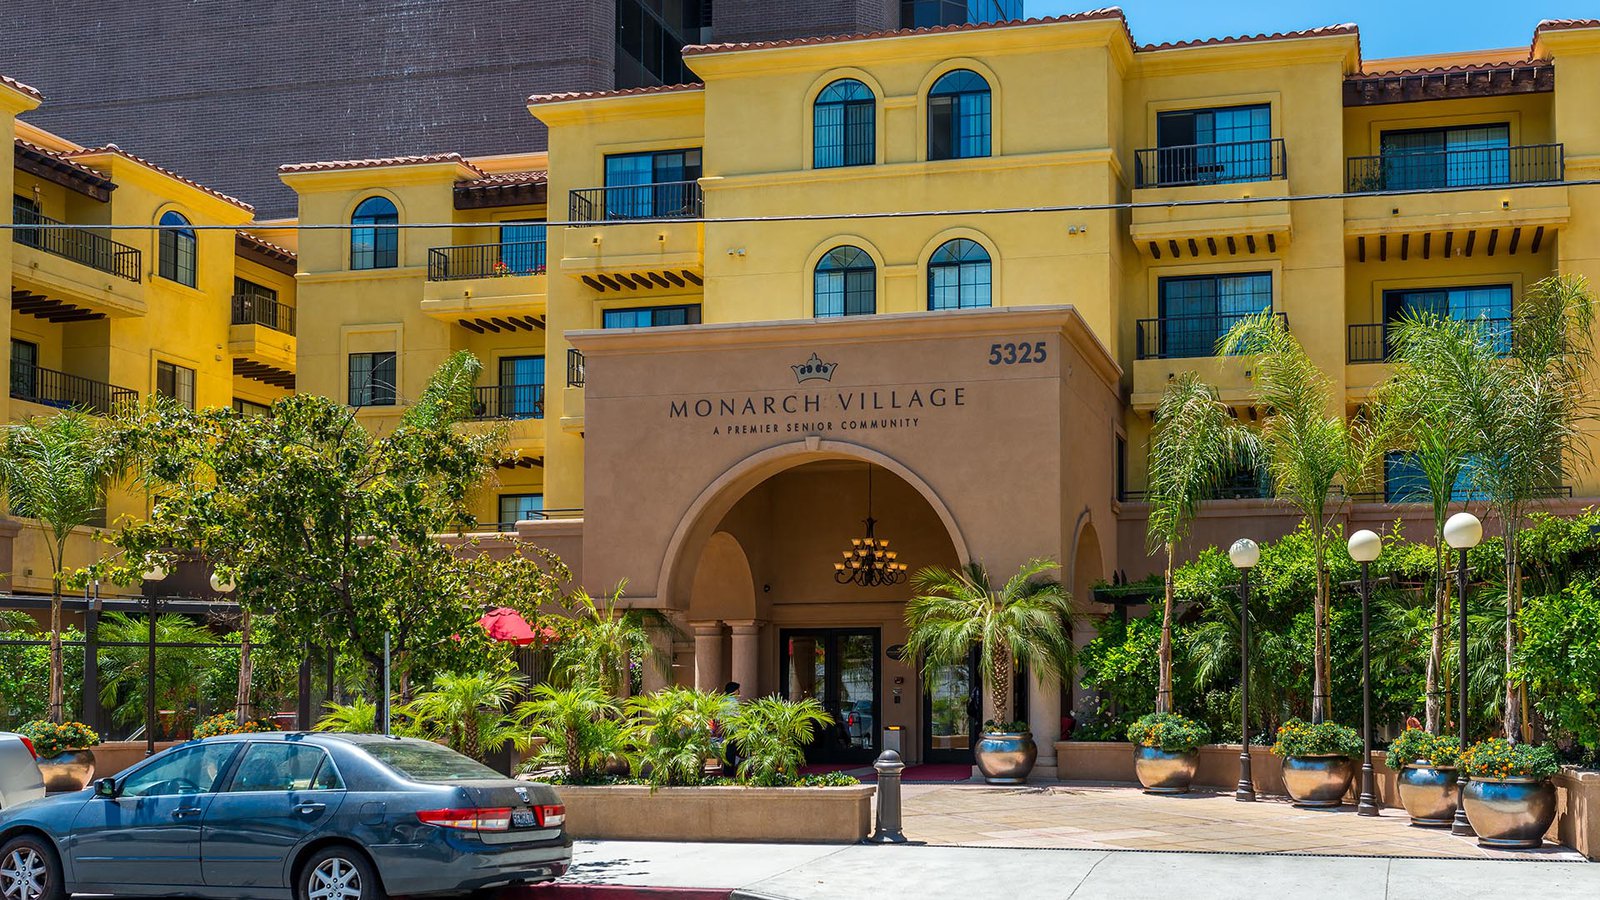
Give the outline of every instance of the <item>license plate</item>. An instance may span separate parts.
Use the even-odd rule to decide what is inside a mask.
[[[538,825],[538,821],[535,811],[531,809],[518,809],[512,811],[512,825],[519,828],[534,827]]]

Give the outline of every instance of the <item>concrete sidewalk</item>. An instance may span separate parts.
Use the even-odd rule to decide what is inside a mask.
[[[1098,850],[1015,849],[924,846],[717,844],[585,841],[576,846],[573,868],[562,884],[590,887],[584,894],[599,897],[603,886],[705,889],[743,900],[901,900],[978,900],[982,898],[1130,898],[1170,892],[1189,900],[1208,900],[1252,895],[1310,900],[1375,897],[1390,900],[1441,900],[1483,897],[1538,897],[1542,900],[1592,900],[1600,896],[1600,864],[1550,861],[1379,858]],[[528,896],[537,897],[546,889],[532,889]]]

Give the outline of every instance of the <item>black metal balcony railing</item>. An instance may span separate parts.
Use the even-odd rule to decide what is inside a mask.
[[[1256,182],[1286,177],[1286,158],[1283,138],[1151,148],[1135,150],[1136,188],[1147,188]]]
[[[232,314],[231,325],[260,325],[290,335],[295,335],[295,308],[281,303],[270,297],[253,294],[235,294],[232,301]]]
[[[472,418],[478,420],[544,418],[545,385],[540,384],[525,385],[499,385],[479,386],[474,389]]]
[[[13,360],[11,367],[10,395],[15,398],[61,409],[76,409],[105,414],[121,404],[136,401],[138,396],[136,391],[87,378],[44,368]]]
[[[1453,150],[1416,151],[1350,158],[1347,162],[1347,189],[1352,192],[1394,191],[1561,182],[1564,177],[1564,152],[1562,143]]]
[[[546,274],[546,241],[527,241],[486,244],[450,246],[430,249],[427,279],[431,281]]]
[[[1367,323],[1348,325],[1347,354],[1349,364],[1381,363],[1389,361],[1393,355],[1389,339],[1392,323]],[[1508,318],[1485,318],[1470,320],[1481,328],[1486,339],[1490,341],[1502,355],[1510,352],[1512,320]]]
[[[569,348],[567,352],[567,386],[572,387],[583,387],[585,383],[585,361],[583,353],[575,348]]]
[[[1216,355],[1216,342],[1236,324],[1256,314],[1230,314],[1168,317],[1141,319],[1136,322],[1136,358],[1142,360],[1208,357]],[[1287,329],[1287,319],[1285,313],[1275,313],[1281,325]]]
[[[1274,495],[1272,483],[1269,475],[1265,472],[1239,471],[1224,477],[1215,488],[1207,493],[1206,500],[1268,499]],[[1149,497],[1149,490],[1124,490],[1119,497],[1119,501],[1130,502],[1147,501]]]
[[[642,185],[591,188],[571,191],[569,201],[569,220],[575,222],[595,222],[677,218],[700,218],[703,214],[703,194],[697,181],[682,181]]]
[[[36,212],[26,207],[18,205],[13,207],[13,221],[18,227],[13,229],[13,238],[16,243],[69,259],[130,281],[138,282],[142,279],[140,250],[97,234],[84,227],[64,227],[30,228],[37,225],[60,226],[65,224]]]

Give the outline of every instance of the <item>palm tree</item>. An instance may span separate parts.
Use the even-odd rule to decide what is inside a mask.
[[[631,690],[631,665],[636,659],[654,664],[664,676],[670,671],[671,658],[652,639],[652,630],[669,627],[657,612],[638,609],[619,610],[625,582],[611,594],[597,600],[581,589],[574,593],[567,605],[575,627],[558,645],[552,661],[553,670],[563,674],[568,683],[575,684],[582,682],[597,685],[615,697],[625,697]]]
[[[114,722],[131,723],[142,721],[146,713],[146,687],[149,682],[146,644],[149,624],[123,613],[107,613],[99,625],[101,686],[100,699]],[[158,615],[156,622],[156,641],[164,646],[158,656],[154,676],[157,707],[181,714],[200,704],[202,687],[209,660],[205,646],[215,643],[216,637],[207,627],[179,614]]]
[[[418,729],[432,739],[442,742],[462,754],[481,761],[485,754],[498,751],[516,737],[518,729],[507,713],[513,699],[525,682],[519,675],[481,672],[463,675],[442,674],[403,711],[415,720]]]
[[[781,786],[793,783],[798,778],[805,761],[805,747],[810,744],[819,729],[832,724],[832,718],[815,698],[791,701],[775,696],[752,700],[741,704],[731,718],[724,746],[732,745],[738,747],[739,761],[735,771],[742,781],[762,786]]]
[[[74,531],[104,517],[107,488],[124,470],[123,450],[99,418],[71,410],[49,417],[34,418],[9,426],[0,449],[0,482],[13,515],[37,519],[43,527],[52,570],[48,704],[48,717],[53,722],[63,722],[62,587],[67,542]]]
[[[725,694],[704,692],[682,687],[668,687],[658,692],[631,697],[627,702],[639,750],[633,761],[635,774],[646,779],[654,786],[694,786],[704,781],[706,761],[718,756],[713,725],[726,720],[737,701]]]
[[[579,683],[562,689],[548,683],[534,686],[532,699],[518,706],[516,715],[529,726],[534,734],[545,738],[544,757],[562,762],[569,782],[580,783],[593,778],[609,758],[620,755],[625,746],[626,730],[622,725],[620,707],[612,696],[595,684]]]
[[[1343,499],[1332,496],[1336,486],[1358,484],[1367,475],[1367,448],[1376,442],[1361,440],[1341,413],[1329,413],[1342,407],[1342,398],[1335,397],[1330,380],[1276,316],[1267,311],[1242,320],[1217,342],[1219,356],[1253,356],[1255,401],[1267,414],[1250,446],[1271,475],[1277,496],[1300,511],[1310,530],[1316,578],[1314,605],[1312,721],[1319,724],[1328,717],[1331,660],[1329,625],[1330,587],[1326,563],[1328,547],[1338,528],[1336,516]]]
[[[329,701],[326,705],[327,712],[315,723],[313,730],[319,732],[366,734],[377,733],[378,710],[376,705],[365,698],[357,697],[349,704],[340,704]]]
[[[1046,684],[1068,680],[1075,667],[1075,650],[1066,625],[1075,618],[1067,592],[1056,582],[1036,578],[1059,567],[1053,560],[1035,559],[1024,564],[1009,580],[997,588],[982,565],[974,563],[960,569],[930,567],[917,572],[912,581],[916,594],[908,603],[906,652],[910,658],[923,660],[923,672],[931,681],[942,668],[965,665],[973,648],[977,646],[984,678],[991,694],[994,720],[1003,726],[1011,720],[1012,677],[1016,666],[1025,666]]]
[[[1158,659],[1159,673],[1155,710],[1162,713],[1172,711],[1172,696],[1174,587],[1173,576],[1177,546],[1185,537],[1203,502],[1214,497],[1222,477],[1243,455],[1241,431],[1214,387],[1201,381],[1195,372],[1184,372],[1167,387],[1155,415],[1155,429],[1150,446],[1147,535],[1150,553],[1165,550],[1163,621]]]

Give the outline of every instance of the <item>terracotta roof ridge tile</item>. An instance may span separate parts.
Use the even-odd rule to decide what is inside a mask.
[[[1555,30],[1589,28],[1600,28],[1600,19],[1594,18],[1584,18],[1580,19],[1568,18],[1566,19],[1549,19],[1541,20],[1535,28],[1535,32],[1547,30]]]
[[[530,95],[525,102],[531,104],[548,103],[614,97],[703,90],[704,85],[699,83],[684,83],[680,84],[647,86],[611,90],[554,92]]]
[[[907,28],[751,42],[726,42],[684,46],[682,54],[686,56],[741,50],[769,49],[826,44],[901,36],[991,30],[1002,28],[1112,19],[1121,20],[1126,28],[1126,21],[1122,8],[1113,6],[1076,13],[1055,16],[915,28]]]
[[[1463,73],[1546,66],[1552,65],[1548,59],[1526,58],[1525,59],[1490,62],[1462,63],[1437,66],[1400,69],[1384,69],[1357,73],[1346,76],[1346,80],[1353,80]]]
[[[1341,23],[1308,29],[1258,34],[1195,39],[1140,45],[1135,49],[1140,52],[1147,52],[1253,42],[1296,39],[1342,35],[1359,35],[1359,27],[1354,23]]]
[[[89,178],[105,182],[109,184],[111,180],[108,174],[70,159],[63,152],[46,147],[20,137],[14,137],[14,144],[34,153],[49,157],[62,165],[75,170]]]
[[[8,76],[0,75],[0,82],[13,89],[30,96],[37,100],[43,100],[43,93],[36,88]]]
[[[101,146],[85,148],[61,154],[67,159],[111,153],[150,169],[252,213],[255,208],[252,204],[207,186],[148,160],[124,150],[114,143],[109,143]]]
[[[251,243],[258,245],[273,252],[285,255],[291,258],[297,258],[296,252],[266,239],[254,233],[244,229],[240,229],[236,232],[240,237]]]
[[[444,153],[421,154],[371,158],[295,163],[280,165],[278,169],[279,173],[293,173],[355,169],[448,162],[455,162],[482,176],[487,174],[458,152],[451,151]]]

